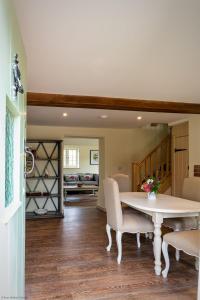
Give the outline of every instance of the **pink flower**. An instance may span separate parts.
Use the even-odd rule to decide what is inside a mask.
[[[145,183],[142,185],[143,190],[146,192],[151,192],[151,188],[149,184]]]

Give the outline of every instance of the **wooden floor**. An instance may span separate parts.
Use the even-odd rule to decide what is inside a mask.
[[[42,299],[89,300],[103,299],[110,300],[128,300],[132,299],[149,300],[165,299],[174,300],[178,299],[183,300],[196,299],[197,277],[197,273],[193,268],[194,259],[183,254],[180,262],[176,262],[173,258],[175,252],[171,252],[172,261],[171,270],[167,279],[165,280],[161,277],[155,276],[153,268],[153,258],[151,241],[143,238],[140,251],[136,247],[136,239],[134,235],[124,234],[123,241],[123,256],[121,264],[118,266],[116,260],[116,249],[115,240],[111,253],[107,253],[105,249],[107,242],[105,231],[106,218],[104,213],[92,207],[67,207],[65,210],[65,218],[62,219],[27,221],[26,246],[26,299],[38,300]]]

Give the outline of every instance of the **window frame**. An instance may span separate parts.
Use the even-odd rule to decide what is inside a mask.
[[[79,147],[67,145],[67,147],[65,144],[64,149],[64,154],[63,163],[63,167],[67,169],[79,169],[80,167],[80,149]],[[70,165],[69,162],[69,158],[67,156],[67,151],[71,151],[69,150],[76,151],[76,165]],[[68,162],[67,160],[68,158]]]
[[[3,205],[3,209],[0,220],[2,223],[7,224],[22,204],[22,203],[20,199],[20,182],[21,178],[20,165],[21,160],[20,151],[20,143],[21,121],[21,117],[19,109],[15,101],[10,100],[8,96],[7,95],[6,102],[6,107],[5,114],[7,109],[9,110],[12,115],[14,119],[14,130],[13,134],[14,148],[13,161],[14,159],[13,168],[13,198],[10,203],[6,206],[6,200],[4,195],[5,200]],[[5,153],[6,151],[6,142],[5,144]],[[6,173],[6,170],[5,166],[4,164],[4,169]],[[5,156],[5,164],[6,162],[6,154]],[[6,129],[6,123],[5,124],[5,131]],[[6,118],[5,117],[5,122],[6,122]],[[19,160],[19,156],[20,158],[20,163]]]

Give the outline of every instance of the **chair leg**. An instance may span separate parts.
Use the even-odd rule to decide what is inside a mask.
[[[168,243],[167,243],[164,241],[163,240],[162,246],[162,250],[165,261],[165,268],[162,272],[163,277],[166,278],[167,278],[168,273],[170,264],[169,262],[168,247]]]
[[[176,261],[179,261],[180,259],[180,252],[177,248],[175,251],[175,255]],[[181,230],[179,230],[179,229],[175,229],[176,232]]]
[[[175,252],[176,261],[179,261],[180,259],[180,250],[176,249]]]
[[[137,246],[139,249],[141,245],[140,242],[140,233],[137,233]]]
[[[119,231],[117,231],[116,234],[116,239],[118,251],[118,254],[117,261],[119,265],[121,263],[122,253],[122,233]]]
[[[109,243],[107,247],[106,248],[107,251],[110,251],[112,244],[112,243],[111,228],[109,224],[106,225],[106,230],[108,238]]]

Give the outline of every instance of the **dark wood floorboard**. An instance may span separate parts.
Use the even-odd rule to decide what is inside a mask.
[[[167,280],[165,280],[161,277],[154,276],[152,246],[151,240],[141,239],[142,245],[139,251],[136,246],[136,236],[129,234],[124,234],[123,241],[123,256],[121,264],[118,266],[116,260],[116,246],[114,238],[113,247],[111,253],[107,253],[105,249],[107,242],[105,231],[106,218],[104,213],[95,208],[79,207],[67,207],[65,210],[65,219],[51,219],[27,221],[26,244],[26,299],[37,300],[59,299],[68,300],[95,300],[99,299],[114,300],[152,300],[158,300],[162,299],[169,300],[187,300],[196,299],[197,279],[197,273],[193,267],[194,259],[182,253],[180,262],[174,261],[174,250],[171,248],[171,269]]]

